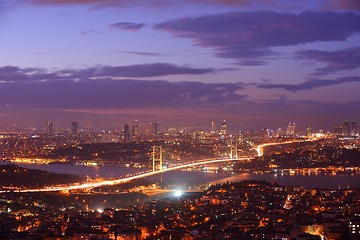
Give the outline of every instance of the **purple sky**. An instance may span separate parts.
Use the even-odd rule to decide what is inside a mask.
[[[242,130],[285,127],[289,121],[295,121],[301,129],[310,124],[317,128],[331,129],[334,124],[341,124],[344,120],[360,121],[360,0],[305,0],[301,1],[277,0],[153,0],[1,0],[0,8],[0,125],[14,124],[43,125],[46,120],[54,122],[55,126],[60,126],[76,120],[83,126],[92,126],[114,124],[119,126],[137,119],[144,123],[152,121],[163,123],[193,123],[205,129],[209,129],[211,119],[227,120],[230,128]]]

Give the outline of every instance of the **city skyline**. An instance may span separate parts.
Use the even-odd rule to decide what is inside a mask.
[[[36,124],[43,126],[45,121],[67,124],[75,120],[83,126],[95,126],[99,124],[130,123],[137,119],[141,122],[186,122],[210,127],[210,119],[216,119],[219,125],[225,118],[230,128],[251,129],[286,127],[289,121],[294,121],[304,129],[311,124],[314,129],[342,124],[345,120],[358,122],[360,118],[360,99],[358,93],[360,77],[360,49],[358,45],[360,38],[360,4],[354,0],[310,1],[222,1],[218,0],[196,1],[156,1],[130,1],[56,0],[9,1],[1,2],[0,53],[4,57],[0,59],[0,124]]]

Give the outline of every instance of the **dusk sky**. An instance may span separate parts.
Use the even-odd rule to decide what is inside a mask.
[[[298,127],[303,129],[310,124],[316,129],[321,127],[331,129],[333,125],[341,124],[346,120],[360,122],[360,0],[179,0],[0,0],[0,125],[23,124],[44,126],[44,121],[53,121],[55,127],[77,121],[83,126],[91,126],[132,123],[136,119],[143,123],[154,121],[162,123],[193,123],[207,130],[212,119],[216,119],[219,125],[222,120],[226,119],[231,129],[285,128],[289,121],[295,121]]]

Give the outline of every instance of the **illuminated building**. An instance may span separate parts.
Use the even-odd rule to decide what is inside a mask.
[[[263,128],[262,131],[262,136],[265,138],[267,138],[271,136],[271,130],[268,128]]]
[[[296,126],[295,122],[289,122],[288,127],[287,125],[287,130],[286,134],[287,136],[291,136],[295,135],[296,127]]]
[[[74,135],[78,133],[78,122],[71,122],[71,133]]]
[[[153,122],[152,124],[153,130],[153,134],[156,135],[158,133],[159,129],[158,130],[159,124],[158,122]]]
[[[338,136],[345,134],[344,133],[344,129],[343,131],[344,127],[342,125],[338,125],[334,127],[334,134]]]
[[[216,123],[214,119],[211,121],[211,133],[215,133],[216,129]]]
[[[227,124],[225,120],[222,122],[221,129],[221,133],[220,131],[221,135],[225,135],[227,132]]]
[[[133,137],[137,138],[138,137],[139,137],[140,132],[139,125],[139,121],[137,120],[135,120],[134,123],[132,130]]]
[[[351,122],[351,127],[350,132],[351,136],[356,136],[358,134],[358,130],[357,123],[354,121]]]
[[[306,132],[307,136],[313,135],[312,134],[312,127],[313,126],[309,125],[306,130]]]
[[[350,219],[349,224],[349,232],[351,236],[356,235],[356,236],[360,236],[360,217],[358,216],[353,217],[355,218]]]
[[[124,140],[124,142],[129,142],[130,140],[130,129],[128,124],[125,124],[123,128]]]
[[[52,135],[53,133],[53,123],[49,121],[46,121],[46,132],[48,135]]]

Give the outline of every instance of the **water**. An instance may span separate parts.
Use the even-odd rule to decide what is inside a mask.
[[[200,172],[178,171],[174,171],[170,172],[162,173],[162,182],[168,184],[187,184],[216,183],[235,182],[245,180],[264,180],[273,183],[277,183],[281,185],[286,185],[303,186],[309,188],[313,187],[332,188],[360,187],[360,174],[355,174],[333,175],[328,174],[308,175],[285,175],[268,173],[266,174],[240,173],[210,173]],[[90,177],[119,178],[128,174],[143,171],[142,169],[98,166],[92,167],[74,165],[60,164],[15,164],[21,167],[43,170],[56,173],[61,173],[74,174],[83,177],[89,176]],[[153,182],[160,182],[160,175],[148,177],[144,179]]]

